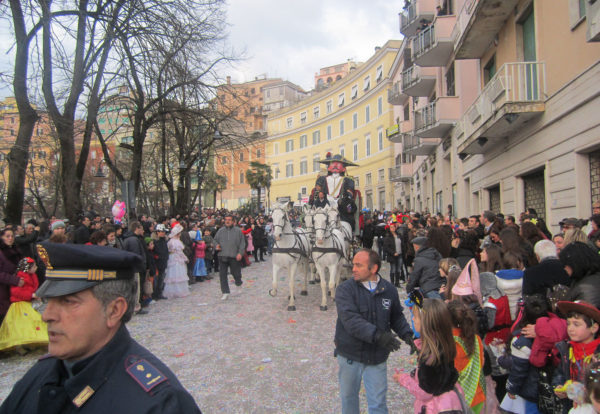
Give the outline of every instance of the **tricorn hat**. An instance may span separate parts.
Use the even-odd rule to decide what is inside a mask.
[[[358,166],[358,165],[346,159],[346,158],[339,154],[337,154],[333,156],[328,152],[325,159],[324,160],[320,160],[319,163],[327,164],[328,165],[333,162],[339,162],[343,164],[345,166]]]
[[[109,280],[120,280],[133,279],[135,270],[143,265],[142,258],[137,254],[107,246],[66,244],[47,242],[37,244],[37,252],[41,262],[43,262],[46,268],[45,281],[36,293],[36,297],[45,298],[63,296],[82,291]]]

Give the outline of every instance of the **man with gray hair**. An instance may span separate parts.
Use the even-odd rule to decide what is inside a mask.
[[[557,249],[555,244],[549,240],[539,240],[534,247],[534,251],[540,264],[526,268],[524,272],[522,295],[529,295],[539,293],[545,295],[547,289],[559,284],[565,285],[569,285],[569,277],[565,271],[564,267],[557,257]]]
[[[132,339],[125,325],[131,318],[137,298],[134,277],[135,269],[143,263],[141,257],[133,253],[109,247],[44,242],[37,245],[38,256],[45,265],[47,278],[35,294],[47,302],[41,318],[47,323],[49,340],[48,355],[41,358],[15,385],[10,394],[0,407],[0,414],[38,413],[53,414],[77,412],[82,413],[201,413],[191,396],[183,387],[169,368],[151,353]]]

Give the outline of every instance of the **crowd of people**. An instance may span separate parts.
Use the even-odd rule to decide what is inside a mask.
[[[343,413],[357,413],[360,385],[364,380],[369,412],[386,412],[387,364],[388,355],[401,346],[393,330],[417,357],[415,369],[411,373],[396,372],[392,377],[415,397],[414,413],[462,412],[571,413],[600,413],[600,309],[600,203],[595,203],[589,221],[570,217],[560,221],[560,232],[554,235],[532,208],[515,218],[488,211],[466,218],[405,212],[362,211],[358,220],[362,249],[353,257],[353,278],[342,282],[336,291],[337,319],[335,341]],[[131,282],[136,286],[133,312],[143,315],[152,301],[188,296],[190,284],[199,283],[219,275],[222,301],[242,290],[241,268],[266,259],[273,247],[273,225],[268,215],[243,216],[226,210],[203,209],[199,214],[153,219],[143,215],[126,226],[88,210],[75,225],[56,218],[39,222],[30,219],[24,226],[5,224],[0,232],[0,349],[26,350],[25,346],[48,342],[45,323],[37,312],[23,311],[35,306],[36,290],[52,298],[46,285],[61,278],[47,280],[47,259],[36,246],[79,245],[103,245],[111,251],[133,253]],[[398,291],[405,290],[411,318],[406,320]],[[290,223],[302,227],[302,211],[289,212]],[[37,335],[24,334],[13,326],[29,326]],[[389,262],[389,276],[381,274],[381,261]],[[228,273],[234,277],[234,293],[229,286]]]
[[[409,374],[395,373],[394,379],[415,396],[414,413],[464,412],[466,403],[474,413],[512,412],[517,413],[600,413],[600,340],[598,333],[600,322],[600,203],[594,203],[592,216],[587,221],[569,217],[560,222],[560,233],[552,235],[542,219],[530,208],[517,219],[488,211],[466,218],[454,219],[449,216],[395,212],[366,214],[361,219],[362,245],[389,263],[389,282],[408,293],[415,345],[419,349],[416,370]],[[355,263],[354,280],[341,283],[336,298],[338,309],[338,331],[352,330],[362,347],[373,347],[374,355],[378,349],[383,358],[369,360],[368,353],[351,354],[340,341],[337,354],[370,367],[384,363],[388,353],[400,347],[398,341],[384,341],[382,333],[391,323],[380,318],[370,321],[379,328],[369,336],[344,321],[350,308],[343,298],[338,299],[345,283],[354,283],[375,295],[380,290],[384,290],[377,277],[366,279],[358,278]],[[365,369],[363,376],[370,412],[382,412],[387,384],[374,382]],[[400,338],[412,346],[404,323],[393,328]],[[378,309],[356,301],[350,315],[362,315],[361,309]],[[353,408],[343,412],[358,412],[358,396],[353,390]],[[370,260],[377,273],[382,265],[375,260]],[[394,297],[390,309],[398,306]],[[345,387],[340,384],[343,402]],[[344,381],[340,367],[340,383]]]

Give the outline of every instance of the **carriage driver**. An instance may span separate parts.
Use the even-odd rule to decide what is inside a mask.
[[[354,233],[355,221],[355,215],[357,208],[356,204],[354,200],[355,194],[354,179],[345,176],[347,166],[358,166],[349,161],[339,154],[334,156],[329,151],[326,155],[326,159],[319,162],[327,165],[327,176],[318,176],[309,200],[313,201],[317,199],[320,190],[328,197],[330,197],[337,201],[340,219],[349,223]]]

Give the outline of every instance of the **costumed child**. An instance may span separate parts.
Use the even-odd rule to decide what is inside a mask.
[[[193,271],[193,276],[200,282],[204,282],[207,272],[204,257],[205,259],[206,243],[202,240],[201,230],[197,230],[194,241],[194,251],[195,263]]]
[[[561,399],[568,400],[566,404],[576,408],[584,402],[584,394],[583,390],[586,370],[592,362],[596,354],[600,353],[600,339],[598,335],[600,323],[600,310],[591,304],[582,301],[575,302],[559,301],[558,306],[559,311],[567,317],[567,332],[570,339],[555,344],[558,352],[559,363],[553,374],[552,384],[556,395]]]
[[[189,296],[189,290],[187,268],[188,259],[184,251],[184,245],[180,239],[180,234],[184,229],[177,221],[172,228],[169,237],[170,239],[167,244],[169,252],[169,256],[165,276],[163,295],[168,299]]]
[[[600,361],[593,363],[588,367],[585,378],[585,403],[576,408],[570,410],[569,414],[600,414]]]
[[[413,291],[410,296],[414,306],[414,319],[415,329],[420,332],[421,338],[414,342],[418,350],[417,368],[409,374],[397,372],[392,376],[400,385],[406,388],[415,397],[414,408],[414,413],[419,414],[423,413],[430,414],[456,410],[456,412],[463,412],[463,404],[466,404],[460,387],[457,383],[458,373],[454,365],[456,350],[451,329],[452,323],[445,303],[439,299],[424,299],[420,291]]]
[[[475,414],[483,413],[486,400],[486,383],[484,373],[484,351],[482,339],[477,335],[477,319],[472,309],[462,302],[457,300],[454,300],[448,303],[448,308],[452,324],[452,332],[455,343],[456,351],[456,357],[454,361],[454,365],[460,375],[458,381],[465,393],[465,399]]]
[[[204,234],[203,239],[206,245],[205,252],[205,263],[207,274],[206,279],[212,279],[212,276],[210,276],[213,270],[213,247],[214,249],[213,242],[213,237],[211,236],[211,232],[209,228],[204,229]]]
[[[443,283],[439,290],[439,292],[443,299],[445,300],[449,298],[449,291],[448,287],[449,275],[451,271],[458,271],[457,275],[456,273],[457,278],[460,273],[460,266],[457,260],[453,258],[441,258],[438,265],[440,274],[443,279]],[[450,290],[452,287],[450,285]]]
[[[20,287],[12,285],[10,289],[11,293],[10,299],[11,305],[0,328],[0,351],[16,348],[21,354],[21,350],[27,351],[23,347],[28,346],[47,345],[49,341],[46,323],[42,319],[40,313],[34,309],[31,303],[35,292],[39,286],[38,279],[36,273],[37,267],[34,260],[28,256],[19,261],[17,268],[17,276],[24,280],[24,285]]]

